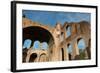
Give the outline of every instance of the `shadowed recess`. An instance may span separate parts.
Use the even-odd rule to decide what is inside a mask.
[[[31,39],[33,42],[37,40],[41,42],[39,43],[43,42],[47,42],[48,44],[50,40],[53,40],[52,34],[47,30],[43,28],[35,26],[33,26],[29,27],[23,28],[23,43],[24,41],[24,40],[29,39]]]
[[[34,53],[30,56],[29,62],[34,62],[37,57],[37,55],[38,54]]]

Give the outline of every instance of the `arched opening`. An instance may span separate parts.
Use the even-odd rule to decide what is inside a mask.
[[[66,28],[66,35],[68,38],[71,34],[71,27],[68,25]]]
[[[67,47],[68,53],[72,54],[70,53],[72,53],[72,45],[70,44],[66,45],[69,47]]]
[[[40,42],[36,40],[33,45],[33,49],[39,49],[40,47]]]
[[[62,57],[62,61],[64,61],[64,50],[65,49],[61,48]]]
[[[47,50],[48,49],[48,45],[47,42],[43,42],[42,44],[41,42],[41,49]]]
[[[61,42],[65,41],[64,40],[64,32],[61,32]]]
[[[44,54],[41,54],[39,58],[39,62],[44,62],[48,61],[47,56],[47,55],[43,53]]]
[[[68,44],[67,47],[68,54],[69,58],[70,61],[71,59],[72,49],[72,45],[70,44]]]
[[[35,62],[36,58],[37,58],[37,54],[36,53],[32,53],[34,54],[31,54],[29,61],[30,62]]]
[[[80,37],[77,41],[78,47],[79,49],[84,50],[86,46],[85,45],[85,40],[81,38]]]
[[[79,38],[77,41],[77,45],[79,50],[80,56],[79,54],[79,59],[85,59],[86,54],[86,50],[85,47],[86,49],[85,40],[83,38]]]
[[[25,39],[23,46],[23,50],[24,48],[28,48],[27,49],[31,47],[31,45],[32,41],[29,39]]]

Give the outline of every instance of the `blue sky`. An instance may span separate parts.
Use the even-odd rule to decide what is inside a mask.
[[[66,36],[69,37],[71,34],[71,27],[68,27],[66,32]]]
[[[78,48],[81,49],[85,49],[86,45],[85,47],[85,42],[82,38],[78,43]]]
[[[45,42],[40,43],[38,40],[33,43],[33,47],[31,48],[36,49],[41,49],[39,48],[43,49],[47,49],[48,48],[48,44]],[[32,43],[32,40],[28,39],[27,39],[24,41],[23,48],[30,48]]]
[[[23,10],[22,13],[22,15],[25,15],[25,17],[35,22],[38,22],[45,25],[49,25],[53,27],[55,26],[57,22],[60,22],[62,25],[66,22],[75,22],[86,21],[90,22],[91,20],[90,21],[91,17],[91,14],[90,13],[86,13],[72,12],[59,12],[51,11],[53,12],[49,11],[42,11],[28,10]],[[23,48],[27,47],[25,48],[29,48],[31,44],[31,39],[30,41],[29,39],[25,41],[23,47]],[[84,40],[80,40],[82,41],[79,41],[78,46],[80,49],[84,49],[85,47],[85,45]],[[39,48],[39,44],[40,44],[38,40],[33,44],[33,46],[35,49]],[[44,46],[41,47],[46,49],[48,46],[46,42],[40,43]],[[68,35],[69,37],[71,35],[70,31],[70,27],[68,30],[68,32],[66,32]],[[70,46],[68,51],[71,52],[71,48],[73,47]]]
[[[91,19],[90,13],[86,13],[72,12],[61,12],[47,11],[42,11],[28,10],[23,10],[22,13],[24,15],[29,19],[31,19],[33,21],[38,22],[42,24],[48,25],[48,24],[52,26],[55,26],[57,22],[60,22],[62,25],[66,22],[78,22],[84,20],[90,22],[90,17]]]
[[[29,39],[28,39],[24,41],[23,48],[30,48],[32,41]]]

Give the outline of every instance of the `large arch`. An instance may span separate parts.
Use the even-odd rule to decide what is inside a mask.
[[[79,50],[79,58],[83,60],[83,59],[88,59],[90,57],[90,48],[88,47],[89,46],[89,41],[87,39],[85,39],[85,37],[79,37],[79,38],[77,38],[77,45]],[[78,46],[78,42],[80,42],[81,40],[83,40],[83,43],[81,43],[81,47]],[[87,41],[88,41],[88,42]],[[87,44],[88,43],[88,44]],[[88,45],[88,46],[87,45]],[[88,49],[87,48],[88,48]]]
[[[32,43],[33,43],[38,40],[40,43],[46,42],[48,44],[48,48],[49,48],[54,45],[53,42],[54,44],[54,39],[52,34],[47,30],[46,29],[39,26],[31,26],[23,28],[23,44],[25,40],[28,39],[32,40]],[[35,57],[36,57],[35,53],[33,56],[33,52],[30,56],[29,61],[27,58],[27,61],[32,62],[36,61],[37,59]],[[44,55],[42,55],[41,58],[46,56]],[[34,45],[30,46],[32,47]],[[37,53],[37,55],[38,55],[38,54]],[[34,55],[34,58],[33,57]],[[42,61],[42,60],[41,59],[41,61]]]

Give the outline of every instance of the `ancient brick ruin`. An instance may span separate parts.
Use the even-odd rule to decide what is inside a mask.
[[[32,41],[32,45],[27,49],[23,49],[23,62],[42,62],[55,61],[59,61],[76,60],[80,60],[80,54],[77,44],[80,39],[84,39],[85,41],[85,46],[86,44],[85,51],[85,59],[91,59],[91,34],[90,23],[86,22],[87,21],[75,22],[69,23],[65,22],[63,26],[59,23],[57,23],[55,27],[50,27],[49,25],[45,25],[35,22],[32,21],[26,18],[23,18],[22,22],[23,26],[22,24],[23,30],[23,44],[26,38],[27,39],[31,39]],[[33,47],[33,44],[35,40],[40,40],[38,41],[42,42],[44,41],[48,43],[48,47],[49,46],[47,50],[39,49],[39,50],[31,48]],[[71,35],[69,36],[67,36],[66,31],[68,28],[69,26],[71,29]],[[72,53],[69,54],[67,49],[66,49],[70,44],[72,47]]]

